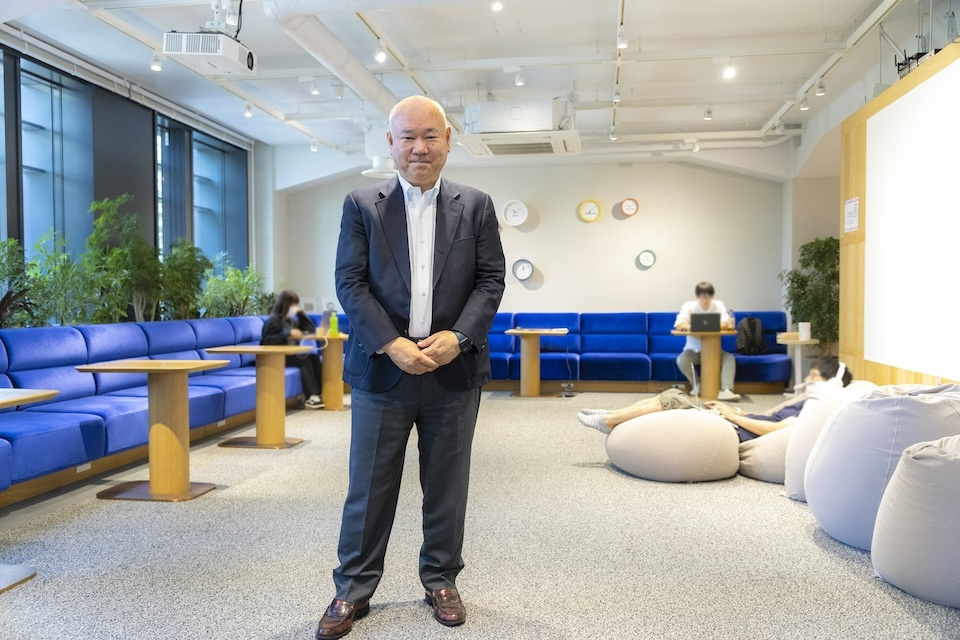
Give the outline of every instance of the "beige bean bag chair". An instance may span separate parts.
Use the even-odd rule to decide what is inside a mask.
[[[753,439],[739,443],[739,473],[750,478],[773,483],[783,484],[785,479],[785,472],[786,456],[795,423]],[[805,408],[801,410],[801,415]]]
[[[715,480],[732,477],[736,474],[739,466],[738,437],[732,425],[722,418],[710,412],[693,409],[664,411],[635,418],[618,425],[606,438],[606,450],[611,463],[625,472],[646,479],[667,482],[695,482]]]
[[[960,608],[960,553],[957,548],[960,535],[960,435],[934,441],[917,443],[905,449],[881,499],[873,534],[871,556],[874,568],[878,576],[906,592],[926,600],[951,607]]]

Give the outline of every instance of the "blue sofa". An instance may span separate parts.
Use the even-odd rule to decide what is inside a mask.
[[[518,327],[563,327],[569,329],[566,336],[545,336],[541,338],[541,380],[595,382],[600,390],[616,383],[650,382],[653,386],[686,381],[674,362],[685,344],[685,337],[671,335],[676,312],[544,313],[517,313],[499,312],[496,317],[488,339],[494,381],[518,381],[520,370],[520,340],[503,333],[508,329]],[[785,346],[776,343],[776,334],[787,329],[785,312],[780,311],[738,312],[738,317],[757,317],[761,320],[768,353],[754,356],[736,355],[738,385],[771,391],[781,390],[791,378],[792,366]],[[735,353],[735,335],[722,337],[722,349]]]
[[[194,438],[253,419],[255,404],[255,356],[208,354],[205,349],[216,346],[259,343],[263,318],[249,317],[0,330],[0,387],[57,389],[60,393],[52,399],[0,412],[0,492],[14,491],[18,484],[76,467],[78,472],[59,482],[48,483],[46,490],[83,477],[79,467],[137,450],[148,443],[147,374],[123,373],[90,373],[77,371],[77,365],[120,359],[227,359],[227,367],[191,374],[188,385],[190,428]],[[298,368],[286,368],[286,397],[294,398],[302,392]],[[0,506],[16,500],[0,493]]]

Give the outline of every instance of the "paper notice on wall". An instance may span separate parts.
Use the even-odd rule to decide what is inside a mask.
[[[844,211],[845,215],[844,222],[844,231],[847,232],[857,231],[859,227],[859,198],[855,197],[846,201]]]

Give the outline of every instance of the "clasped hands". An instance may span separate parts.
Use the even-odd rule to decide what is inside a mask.
[[[418,342],[399,336],[384,345],[382,349],[399,368],[406,373],[414,375],[421,375],[434,370],[450,362],[460,354],[460,346],[457,336],[450,330],[442,330]]]

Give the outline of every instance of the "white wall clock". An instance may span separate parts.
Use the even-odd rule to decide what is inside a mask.
[[[626,216],[632,216],[637,213],[639,209],[639,205],[637,200],[633,198],[628,198],[623,200],[621,204],[621,212]]]
[[[585,222],[593,222],[601,215],[601,204],[595,200],[589,199],[580,203],[577,209],[577,213],[581,220]]]
[[[642,250],[636,258],[636,267],[641,270],[646,270],[652,267],[656,261],[656,256],[654,252],[650,250]]]
[[[512,274],[520,281],[526,281],[533,275],[534,267],[530,261],[526,259],[517,259],[512,266]]]
[[[502,211],[502,216],[505,223],[510,226],[518,226],[522,224],[527,220],[529,211],[526,204],[519,200],[511,200],[504,204]]]

